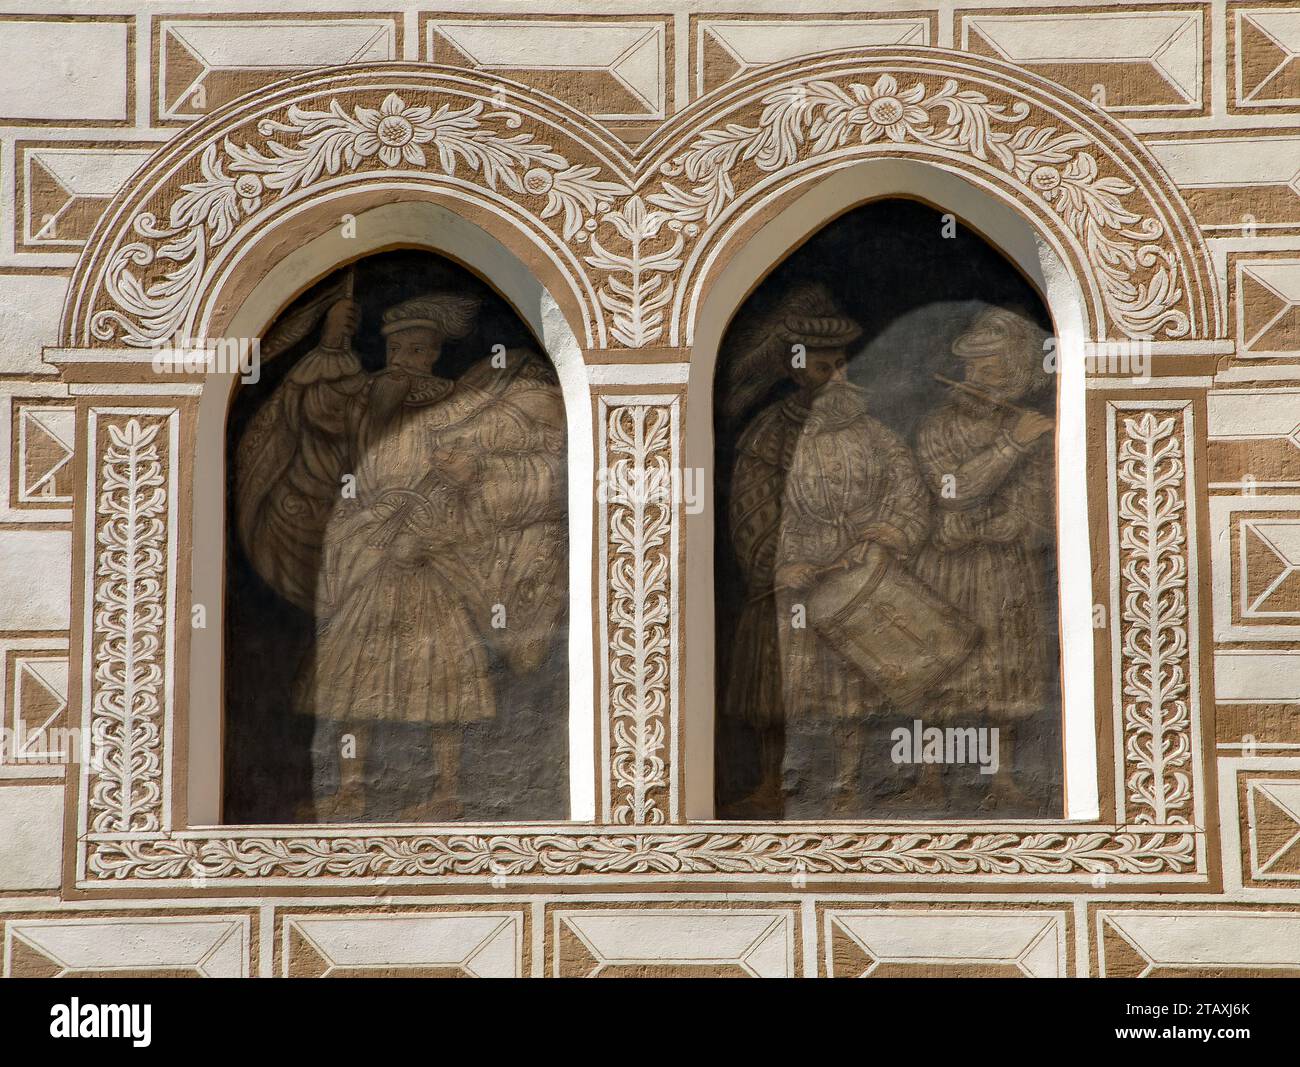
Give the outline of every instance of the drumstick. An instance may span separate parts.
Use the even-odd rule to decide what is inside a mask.
[[[750,604],[755,603],[781,592],[790,591],[796,591],[794,586],[784,585],[778,585],[769,590],[762,592],[750,597],[745,603]],[[854,565],[841,559],[833,563],[816,569],[816,574],[819,578],[834,571],[847,569]]]

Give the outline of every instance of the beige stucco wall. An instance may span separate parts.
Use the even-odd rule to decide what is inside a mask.
[[[944,5],[846,2],[391,3],[338,0],[180,4],[31,1],[0,4],[0,715],[31,732],[90,723],[97,687],[96,558],[106,430],[136,418],[155,426],[167,490],[167,618],[181,628],[217,566],[191,517],[213,523],[212,418],[227,382],[151,378],[120,346],[74,337],[79,318],[63,310],[70,287],[102,299],[82,250],[106,207],[126,208],[132,175],[241,95],[332,65],[436,62],[474,73],[473,90],[553,121],[578,127],[552,94],[591,120],[564,150],[612,171],[711,127],[707,92],[746,108],[763,93],[761,68],[838,47],[867,57],[935,48],[934,72],[1012,70],[998,92],[1073,116],[1096,158],[1142,176],[1135,195],[1168,231],[1191,218],[1177,255],[1206,255],[1205,269],[1187,262],[1184,289],[1211,302],[1185,337],[1159,340],[1152,382],[1090,381],[1086,485],[1096,600],[1111,609],[1116,632],[1097,636],[1095,733],[1101,816],[1071,827],[963,826],[960,848],[936,846],[927,827],[882,828],[878,844],[860,828],[765,828],[737,836],[708,825],[709,679],[708,569],[694,545],[711,544],[705,516],[669,516],[664,722],[671,740],[652,805],[661,820],[625,818],[610,758],[608,629],[623,625],[608,562],[622,551],[584,491],[618,420],[634,409],[665,420],[663,463],[707,455],[708,369],[723,323],[780,245],[843,208],[833,183],[856,179],[846,160],[780,203],[755,193],[736,242],[699,243],[722,259],[669,335],[635,346],[600,337],[599,311],[579,315],[582,252],[550,262],[466,192],[464,216],[505,244],[480,266],[534,316],[564,375],[576,469],[574,601],[593,610],[573,645],[575,774],[574,828],[488,828],[461,854],[433,830],[261,838],[190,832],[184,796],[197,762],[188,746],[215,730],[201,640],[170,628],[164,635],[158,823],[113,828],[85,768],[0,762],[0,916],[5,974],[190,968],[211,975],[356,973],[587,974],[606,967],[791,975],[934,972],[1047,976],[1163,974],[1173,970],[1300,974],[1300,220],[1300,7],[1269,3]],[[1153,815],[1128,793],[1126,671],[1122,614],[1125,514],[1123,451],[1144,411],[1168,418],[1182,463],[1176,482],[1184,606],[1177,620],[1184,713],[1165,707],[1167,731],[1186,741],[1187,801],[1170,785]],[[933,194],[967,218],[1008,213],[1044,243],[1019,255],[1040,258],[1057,322],[1073,300],[1081,332],[1100,340],[1124,334],[1098,325],[1088,264],[1033,220],[1033,192],[987,180],[938,152],[929,162],[967,191]],[[246,243],[265,254],[207,291],[213,315],[256,317],[259,279],[316,236],[307,205],[300,223],[277,230],[250,217]],[[372,208],[393,198],[399,183],[380,177],[350,193]],[[1042,78],[1079,97],[1068,104],[1035,95]],[[452,250],[431,228],[417,242]],[[814,58],[782,68],[789,84]],[[510,277],[524,261],[540,280]],[[408,182],[417,202],[436,195]],[[299,865],[276,865],[279,846]]]

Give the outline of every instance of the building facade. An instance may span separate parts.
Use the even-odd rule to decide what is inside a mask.
[[[8,442],[0,478],[0,705],[9,743],[0,762],[0,914],[6,975],[197,974],[217,976],[407,975],[1131,976],[1300,974],[1300,167],[1300,8],[1283,3],[789,3],[385,3],[367,0],[106,4],[31,0],[0,14],[0,431]],[[715,397],[729,323],[779,263],[862,204],[917,200],[994,247],[1040,296],[1061,354],[1054,467],[1060,662],[1058,811],[1026,817],[952,809],[917,817],[718,817],[715,496],[673,491],[688,472],[717,481]],[[567,819],[517,806],[508,818],[223,820],[222,752],[229,761],[231,510],[231,413],[250,377],[246,346],[342,268],[401,249],[432,253],[472,273],[514,310],[552,365],[563,410],[564,686],[547,708],[566,756]],[[206,363],[172,358],[198,346]]]

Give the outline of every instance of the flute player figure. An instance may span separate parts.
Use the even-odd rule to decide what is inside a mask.
[[[1025,317],[1003,307],[983,311],[951,346],[964,368],[964,378],[918,428],[915,451],[920,471],[931,493],[933,516],[928,540],[913,562],[913,573],[971,620],[979,630],[981,639],[970,656],[925,698],[925,715],[938,723],[999,729],[1001,747],[999,773],[992,774],[984,809],[1027,814],[1034,804],[1016,783],[1016,741],[1028,719],[1045,711],[1057,642],[1044,598],[1054,594],[1047,565],[1055,542],[1054,419],[1033,408],[1054,384],[1043,364],[1043,332]]]

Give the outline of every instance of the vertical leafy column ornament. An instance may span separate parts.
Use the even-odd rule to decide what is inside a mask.
[[[607,212],[601,219],[614,228],[627,246],[627,255],[611,253],[593,236],[590,242],[593,254],[585,259],[589,266],[608,273],[605,285],[598,294],[601,306],[612,315],[611,333],[618,342],[630,348],[644,347],[660,339],[665,326],[664,313],[674,294],[673,278],[682,265],[680,255],[684,245],[683,230],[693,237],[697,229],[694,223],[684,224],[665,211],[648,209],[641,196],[633,195],[620,210]],[[666,227],[672,239],[666,246],[651,250],[650,246]]]
[[[623,824],[662,824],[672,815],[667,755],[671,730],[673,614],[675,591],[674,503],[672,485],[676,401],[665,403],[629,403],[606,407],[605,467],[602,473],[602,525],[608,650],[606,656],[607,708],[611,822]]]
[[[94,833],[154,832],[162,829],[162,747],[163,635],[166,608],[168,476],[157,438],[168,422],[164,419],[132,417],[103,424],[107,442],[99,459],[99,476],[94,502],[96,522],[92,630],[89,641],[93,656],[90,720],[92,750],[88,778],[89,828]]]
[[[1180,408],[1123,417],[1116,458],[1121,640],[1121,679],[1124,782],[1129,821],[1159,825],[1188,823],[1192,797],[1192,729],[1189,693],[1188,569],[1186,516],[1187,484],[1183,414]]]

